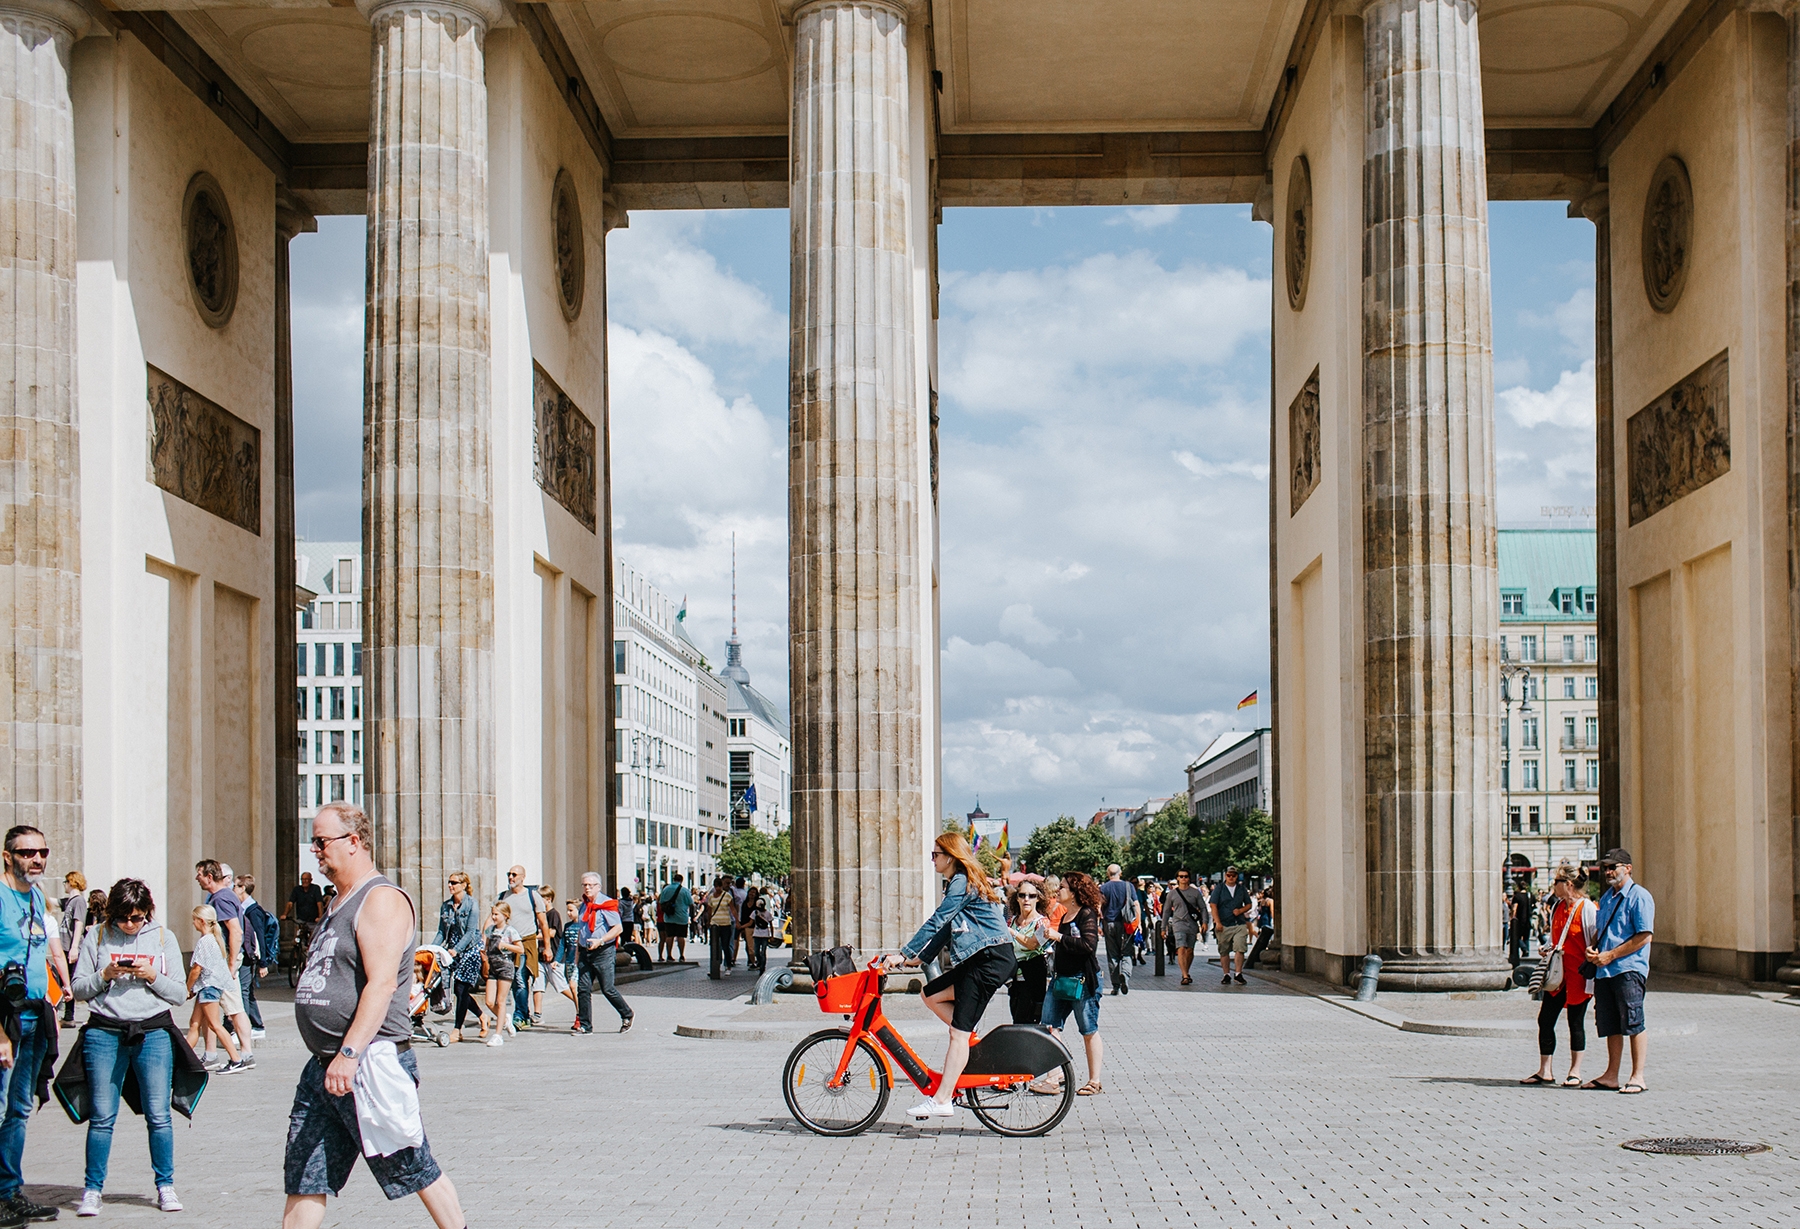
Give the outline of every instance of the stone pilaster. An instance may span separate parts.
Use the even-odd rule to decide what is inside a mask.
[[[274,458],[275,475],[273,640],[276,684],[272,689],[275,778],[275,862],[277,894],[271,892],[270,899],[281,901],[298,881],[298,865],[297,726],[299,714],[295,706],[296,644],[295,502],[290,241],[299,233],[317,231],[316,219],[284,188],[278,192],[274,219],[275,315],[274,362],[275,387]]]
[[[68,67],[72,45],[88,28],[87,14],[68,0],[8,0],[0,5],[0,109],[7,138],[0,142],[0,207],[7,222],[0,234],[0,525],[0,799],[0,828],[29,823],[43,829],[52,850],[51,878],[82,866],[82,692],[78,428],[75,397],[76,162]]]
[[[1598,595],[1597,614],[1600,751],[1600,821],[1596,854],[1621,845],[1620,751],[1619,738],[1619,619],[1621,596],[1618,583],[1615,433],[1613,386],[1609,193],[1604,185],[1580,202],[1580,212],[1594,224],[1596,235],[1595,278],[1595,392],[1597,463],[1597,515],[1596,554]]]
[[[1365,133],[1363,276],[1364,410],[1365,755],[1370,945],[1384,958],[1382,985],[1397,989],[1483,989],[1505,984],[1509,972],[1499,947],[1500,837],[1497,577],[1491,333],[1484,134],[1475,4],[1467,0],[1378,0],[1364,9]]]
[[[922,919],[926,840],[921,764],[919,473],[909,188],[908,13],[899,5],[861,0],[801,4],[795,14],[794,82],[791,120],[790,655],[793,719],[796,945],[806,951],[846,942],[862,952],[898,948]]]
[[[1788,30],[1785,229],[1786,421],[1787,505],[1787,541],[1790,641],[1790,755],[1793,778],[1790,803],[1790,857],[1793,893],[1792,906],[1796,943],[1800,945],[1800,4],[1791,1],[1782,6]],[[1800,953],[1798,949],[1776,973],[1776,978],[1800,994]]]
[[[491,0],[452,3],[360,2],[373,27],[368,213],[364,531],[369,796],[381,867],[419,899],[423,917],[436,905],[449,870],[466,870],[485,900],[495,889],[496,803],[493,661],[493,527],[491,465],[487,106],[482,40],[500,10]]]

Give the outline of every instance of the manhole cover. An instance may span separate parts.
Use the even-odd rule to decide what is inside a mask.
[[[1769,1147],[1765,1144],[1729,1139],[1688,1137],[1637,1138],[1626,1142],[1621,1147],[1638,1152],[1696,1156],[1752,1155],[1768,1151]]]

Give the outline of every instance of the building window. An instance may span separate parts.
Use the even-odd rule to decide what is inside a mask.
[[[1577,595],[1571,591],[1562,591],[1557,594],[1559,611],[1564,614],[1576,614],[1576,601]]]
[[[1521,823],[1521,809],[1517,806],[1513,806],[1509,808],[1509,823],[1510,831],[1515,834],[1519,834],[1522,830]]]
[[[327,652],[328,647],[324,642],[314,644],[314,668],[312,672],[315,676],[326,676]]]
[[[1586,763],[1586,772],[1587,788],[1591,790],[1597,790],[1599,786],[1599,762],[1597,758],[1587,758]]]
[[[297,777],[298,783],[298,806],[304,809],[307,805],[307,775],[301,774]]]
[[[332,675],[340,677],[344,675],[345,659],[345,644],[340,642],[333,645],[333,666]]]
[[[1524,615],[1525,594],[1521,591],[1512,592],[1503,592],[1501,596],[1502,606],[1501,615]]]
[[[362,753],[361,730],[351,731],[351,764],[358,765],[362,764]]]
[[[1586,635],[1584,639],[1584,652],[1585,660],[1592,661],[1597,661],[1597,635]]]
[[[340,764],[344,763],[345,744],[344,731],[339,730],[330,732],[330,764]]]
[[[1588,675],[1585,679],[1585,688],[1584,690],[1585,698],[1592,699],[1598,699],[1598,683],[1597,676],[1593,675]]]
[[[1521,717],[1522,737],[1522,746],[1527,749],[1537,749],[1539,745],[1539,718],[1535,715],[1526,715]],[[1536,788],[1532,785],[1526,788]]]
[[[1597,597],[1593,591],[1584,591],[1581,595],[1581,608],[1583,614],[1595,614],[1597,607]]]
[[[351,643],[351,675],[359,677],[363,674],[362,666],[363,647],[361,640]]]
[[[307,687],[296,687],[296,703],[295,710],[298,718],[304,720],[307,713]]]
[[[1567,790],[1574,790],[1577,786],[1577,761],[1571,758],[1565,760],[1564,769],[1564,779],[1563,788]]]
[[[325,688],[314,688],[314,720],[325,720]]]
[[[626,674],[626,643],[622,640],[616,640],[613,647],[614,651],[614,674]]]
[[[1503,790],[1510,790],[1510,761],[1503,760],[1501,766],[1501,785]]]
[[[301,609],[299,619],[299,626],[301,630],[311,630],[314,625],[313,607],[309,605]]]
[[[333,589],[336,593],[343,594],[352,592],[354,588],[354,561],[350,558],[339,558],[336,564]]]
[[[1574,660],[1575,650],[1575,637],[1572,635],[1565,635],[1562,637],[1563,647],[1563,660],[1568,661]]]
[[[1598,716],[1587,716],[1584,723],[1585,745],[1590,748],[1598,746]]]
[[[1527,790],[1535,790],[1539,788],[1539,761],[1532,759],[1528,759],[1523,762],[1523,788]]]
[[[313,762],[317,764],[326,762],[324,747],[325,732],[317,730],[313,732],[314,746]]]
[[[1501,729],[1502,740],[1501,744],[1503,749],[1510,747],[1510,721],[1503,717]]]
[[[1540,807],[1531,805],[1528,809],[1528,831],[1535,834],[1541,832],[1541,820]]]
[[[352,687],[351,692],[351,720],[361,720],[362,716],[361,707],[361,687]]]
[[[693,829],[684,829],[685,837],[685,846],[688,851],[695,851],[695,833]]]
[[[345,801],[345,776],[341,774],[330,774],[331,801],[336,802]]]
[[[345,688],[341,687],[334,687],[329,689],[330,693],[330,720],[343,720],[345,712],[344,699]]]
[[[1563,698],[1568,699],[1574,699],[1576,695],[1576,681],[1575,676],[1571,675],[1564,678]]]
[[[1572,714],[1563,718],[1564,729],[1563,734],[1565,749],[1573,748],[1575,741],[1575,725],[1576,719]]]
[[[359,807],[363,805],[363,777],[359,774],[352,774],[351,781],[352,802]]]
[[[1504,662],[1511,661],[1510,657],[1508,643],[1508,637],[1504,634],[1500,636],[1500,650],[1501,660]]]
[[[298,762],[303,764],[307,762],[308,743],[307,734],[304,730],[298,733]]]
[[[323,806],[326,800],[325,795],[326,782],[324,774],[314,776],[315,789],[314,793],[315,801],[314,806]]]
[[[1564,809],[1564,815],[1565,823],[1572,826],[1576,823],[1577,813],[1577,807],[1574,805],[1567,805]]]
[[[646,820],[642,817],[636,818],[636,839],[637,843],[645,843],[646,839]]]
[[[302,642],[296,644],[297,675],[302,676],[307,675],[308,661],[307,646]]]
[[[1586,809],[1586,822],[1590,825],[1594,825],[1597,829],[1599,818],[1599,807],[1596,805],[1589,805]]]
[[[1537,650],[1538,644],[1538,639],[1536,635],[1520,635],[1520,650],[1521,660],[1527,662],[1534,662],[1538,660]]]

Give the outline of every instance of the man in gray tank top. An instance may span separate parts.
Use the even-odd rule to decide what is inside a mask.
[[[371,821],[361,809],[339,801],[320,808],[313,822],[312,850],[337,893],[317,926],[295,992],[295,1023],[311,1056],[301,1074],[291,1114],[284,1166],[286,1201],[282,1229],[317,1229],[324,1219],[327,1194],[339,1194],[363,1146],[351,1085],[363,1055],[374,1041],[394,1042],[404,1071],[418,1084],[417,1062],[410,1050],[409,992],[412,979],[416,926],[411,899],[374,868]],[[417,1193],[439,1229],[467,1229],[456,1191],[431,1154],[427,1138],[419,1146],[365,1159],[389,1200]]]

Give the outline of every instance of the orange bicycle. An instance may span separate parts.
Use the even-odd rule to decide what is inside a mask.
[[[840,1137],[862,1133],[882,1115],[894,1083],[896,1065],[928,1097],[938,1091],[941,1075],[924,1064],[881,1012],[885,978],[876,960],[863,970],[815,981],[815,990],[822,1012],[847,1015],[850,1027],[822,1030],[802,1040],[788,1057],[783,1078],[784,1099],[797,1121],[816,1134]],[[1041,1136],[1058,1126],[1075,1098],[1072,1059],[1065,1047],[1046,1031],[1027,1025],[1004,1025],[984,1037],[972,1038],[968,1065],[957,1082],[958,1098],[987,1128],[1005,1137]],[[1047,1095],[1030,1091],[1032,1082],[1052,1073],[1061,1073],[1060,1088]]]

